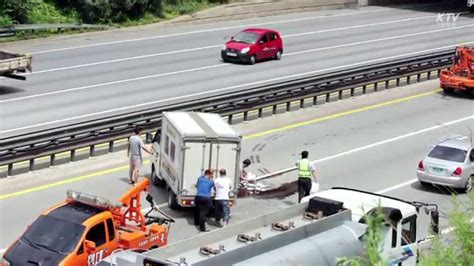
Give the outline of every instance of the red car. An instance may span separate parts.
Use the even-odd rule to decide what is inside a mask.
[[[240,32],[224,45],[221,50],[221,56],[223,61],[226,62],[232,61],[245,62],[251,64],[255,64],[257,60],[269,59],[272,58],[276,60],[280,60],[283,52],[283,43],[279,33],[273,30],[256,28],[249,28]]]

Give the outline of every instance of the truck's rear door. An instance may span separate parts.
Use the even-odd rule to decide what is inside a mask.
[[[213,143],[211,147],[212,148],[211,161],[211,167],[212,167],[218,170],[222,168],[226,170],[228,176],[231,180],[233,185],[232,190],[236,189],[238,178],[237,166],[238,166],[238,143]]]
[[[184,156],[183,163],[184,161],[183,174],[183,181],[182,188],[188,191],[187,196],[196,195],[196,189],[195,185],[199,176],[207,169],[209,168],[210,152],[210,144],[202,142],[185,142],[185,147]]]

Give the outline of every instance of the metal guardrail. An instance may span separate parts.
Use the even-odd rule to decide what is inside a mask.
[[[18,32],[25,31],[29,32],[46,31],[56,30],[58,32],[62,32],[65,30],[75,30],[98,29],[102,30],[106,29],[110,29],[112,27],[105,25],[83,24],[21,24],[17,25],[12,25],[0,27],[0,37],[9,37],[13,36]]]
[[[75,160],[76,149],[88,147],[90,156],[94,156],[97,144],[109,143],[109,152],[114,151],[114,141],[127,138],[131,135],[133,127],[137,125],[142,127],[149,133],[160,128],[161,124],[161,112],[181,110],[189,111],[216,112],[228,118],[229,123],[233,123],[235,114],[243,114],[243,120],[246,121],[250,112],[256,111],[259,118],[263,116],[264,109],[272,106],[272,114],[277,114],[279,105],[286,104],[286,111],[292,110],[292,103],[298,101],[299,108],[305,108],[311,98],[311,105],[317,105],[319,96],[326,95],[326,101],[330,101],[332,93],[338,92],[338,98],[342,99],[345,91],[350,91],[350,95],[354,96],[356,88],[362,88],[362,94],[366,94],[367,85],[374,85],[374,91],[378,91],[380,83],[385,83],[385,88],[389,88],[389,82],[396,80],[396,86],[400,85],[401,79],[405,79],[408,84],[415,75],[418,82],[423,74],[427,74],[427,79],[431,78],[433,72],[438,73],[451,64],[454,52],[451,48],[449,51],[443,51],[432,53],[380,63],[314,76],[296,79],[275,84],[266,85],[204,98],[173,103],[124,114],[69,125],[0,139],[0,165],[8,165],[8,175],[13,174],[13,164],[22,161],[29,161],[30,170],[34,169],[35,159],[46,156],[50,156],[50,164],[54,166],[56,153],[69,152],[71,161]]]

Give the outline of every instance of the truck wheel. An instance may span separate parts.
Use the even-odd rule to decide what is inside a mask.
[[[447,88],[443,88],[444,93],[448,94],[452,94],[454,91],[454,89],[453,88],[445,87]]]
[[[164,187],[166,183],[163,179],[159,178],[156,172],[156,170],[154,164],[152,164],[151,173],[151,179],[153,184],[158,187]]]
[[[179,209],[179,204],[178,206],[177,199],[175,194],[172,190],[168,190],[168,207],[169,205],[170,209],[175,210]]]
[[[156,245],[153,246],[148,249],[151,250],[157,249],[160,247]]]

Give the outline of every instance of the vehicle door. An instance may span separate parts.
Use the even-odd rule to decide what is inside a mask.
[[[268,34],[266,33],[261,35],[259,40],[257,44],[258,46],[257,55],[257,59],[264,59],[269,57],[270,55],[270,49],[268,46]]]
[[[106,257],[111,254],[113,247],[109,247],[107,240],[107,235],[106,224],[104,221],[100,221],[89,229],[89,230],[86,234],[82,252],[86,254],[87,259],[83,265],[93,266],[97,264]],[[94,247],[91,247],[87,242],[90,241],[89,243],[93,243]],[[115,239],[115,234],[113,234],[113,235]]]
[[[278,35],[276,32],[271,32],[268,34],[269,38],[269,42],[268,46],[270,50],[269,55],[269,57],[273,58],[280,49],[281,49],[279,40]]]
[[[405,218],[397,225],[397,229],[393,231],[393,236],[391,246],[392,247],[389,262],[390,265],[416,265],[417,255],[418,257],[417,228],[417,215],[412,215],[412,216]]]

